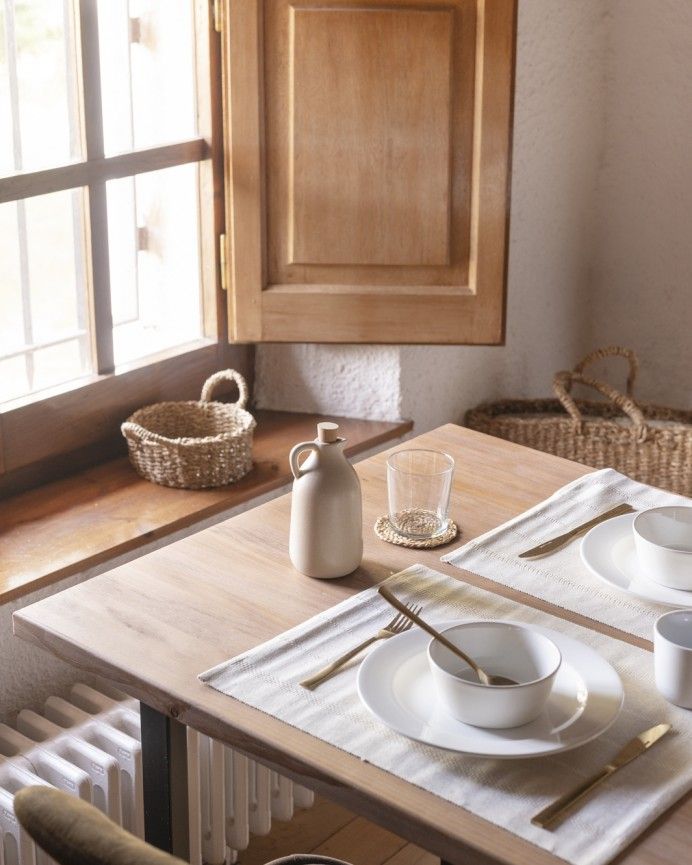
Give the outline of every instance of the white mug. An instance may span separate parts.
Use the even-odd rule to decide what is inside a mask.
[[[654,626],[654,664],[656,685],[661,694],[670,702],[684,708],[692,709],[692,609],[671,611],[659,617]]]

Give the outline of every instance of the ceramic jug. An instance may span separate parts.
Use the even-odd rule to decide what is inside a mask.
[[[346,575],[359,566],[362,558],[362,505],[360,485],[356,472],[344,454],[345,439],[338,436],[338,424],[324,422],[317,425],[317,439],[294,445],[290,453],[289,460],[294,479],[291,507],[289,554],[295,569],[308,576],[323,579],[337,578]],[[299,458],[305,451],[312,451],[301,465]]]

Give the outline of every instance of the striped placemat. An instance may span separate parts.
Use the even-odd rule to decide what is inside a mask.
[[[200,678],[212,687],[439,796],[576,865],[602,865],[617,855],[666,809],[692,787],[692,713],[669,705],[654,689],[652,654],[626,643],[475,588],[418,564],[392,577],[387,583],[401,599],[423,603],[426,617],[431,623],[460,619],[504,619],[556,629],[594,648],[617,669],[626,693],[624,709],[612,727],[598,739],[571,752],[528,760],[497,760],[467,756],[415,742],[396,733],[379,722],[362,706],[356,691],[356,666],[349,667],[311,692],[296,683],[377,630],[391,619],[391,610],[373,589],[368,589],[275,638],[202,674]],[[530,819],[537,811],[603,765],[633,736],[656,723],[668,721],[675,729],[653,751],[618,772],[575,815],[552,832],[532,826]]]

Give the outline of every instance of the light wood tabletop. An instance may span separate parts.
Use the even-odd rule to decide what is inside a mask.
[[[556,865],[561,859],[411,784],[201,684],[196,676],[211,666],[244,651],[417,561],[460,579],[649,649],[650,644],[440,562],[442,550],[416,551],[383,543],[371,531],[376,518],[386,511],[385,451],[357,466],[364,498],[364,556],[362,566],[349,577],[333,581],[312,580],[295,572],[287,555],[290,496],[282,497],[20,610],[14,617],[14,633],[83,670],[102,675],[155,711],[221,740],[278,771],[365,816],[456,865],[484,865],[493,861],[510,865]],[[403,445],[441,449],[453,455],[457,465],[450,511],[467,541],[539,502],[561,486],[590,470],[582,466],[449,424]],[[616,860],[631,865],[680,865],[687,860],[692,820],[692,798],[687,796]]]

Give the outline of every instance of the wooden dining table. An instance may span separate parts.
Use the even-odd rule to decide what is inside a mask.
[[[387,510],[386,462],[387,450],[356,465],[362,486],[364,553],[361,567],[345,578],[328,581],[313,580],[293,570],[288,554],[290,495],[283,496],[15,612],[14,633],[82,671],[102,676],[141,702],[146,836],[160,847],[186,853],[186,725],[214,738],[457,865],[555,865],[562,860],[466,810],[199,682],[200,672],[249,649],[418,561],[453,577],[650,650],[649,643],[439,561],[447,549],[413,550],[383,542],[373,534],[374,520]],[[403,447],[431,448],[448,452],[457,462],[449,513],[462,529],[458,543],[470,540],[545,499],[558,488],[591,470],[587,467],[449,424],[407,442]],[[615,860],[630,865],[680,865],[691,860],[692,797],[686,796]]]

